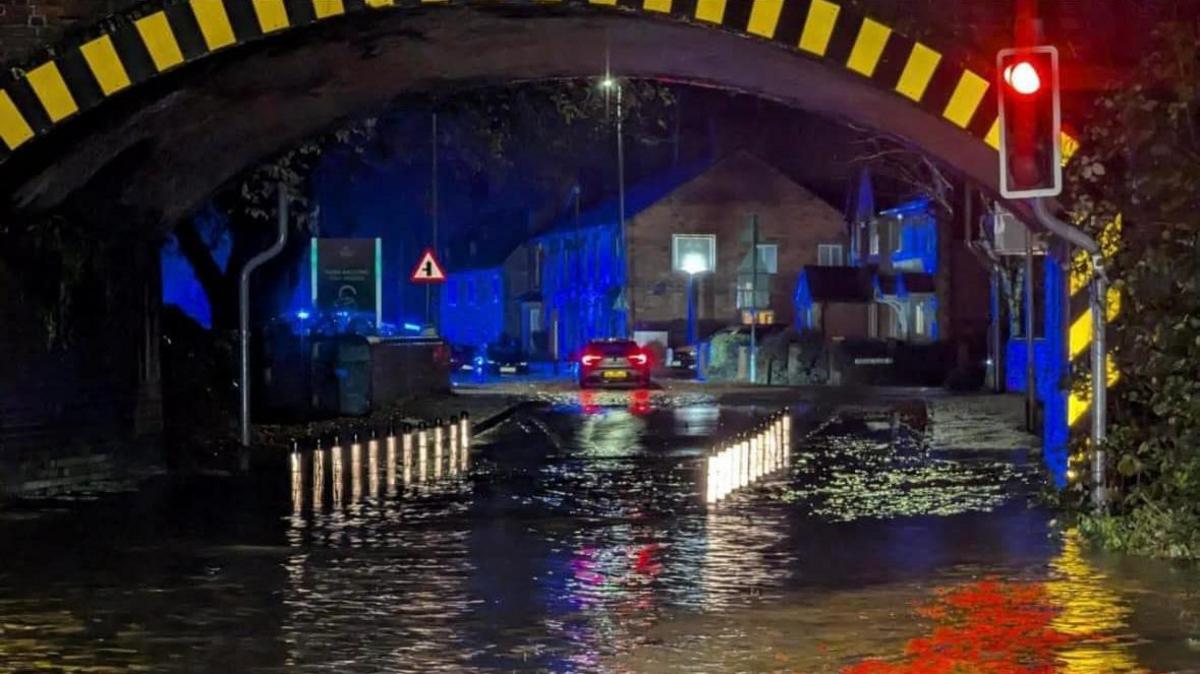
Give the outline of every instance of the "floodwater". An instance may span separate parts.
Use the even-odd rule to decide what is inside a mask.
[[[817,426],[797,421],[789,467],[711,507],[703,502],[701,458],[717,437],[747,428],[771,409],[673,402],[657,393],[589,393],[541,411],[519,415],[462,450],[428,446],[425,464],[388,442],[303,452],[251,479],[152,485],[135,494],[65,504],[0,520],[0,671],[322,672],[928,672],[1200,672],[1200,573],[1193,569],[1092,553],[1031,501],[1039,481],[1037,464],[1024,454],[930,453],[889,419],[835,418]]]

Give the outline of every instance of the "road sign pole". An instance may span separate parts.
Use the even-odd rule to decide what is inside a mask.
[[[751,303],[750,361],[749,366],[750,384],[757,384],[757,322],[758,318],[757,305],[758,271],[758,260],[759,222],[757,214],[751,214],[752,244],[751,252],[752,262]]]
[[[239,357],[240,417],[240,440],[243,448],[250,445],[250,346],[249,287],[251,274],[259,267],[282,252],[286,244],[288,231],[288,201],[286,187],[281,182],[278,186],[278,204],[277,208],[278,234],[275,243],[268,249],[249,260],[241,271],[239,287]]]

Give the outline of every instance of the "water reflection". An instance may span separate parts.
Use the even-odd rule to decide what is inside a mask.
[[[226,482],[162,497],[93,504],[47,526],[0,521],[6,556],[0,566],[0,670],[84,671],[393,672],[561,671],[700,674],[734,672],[950,672],[1124,672],[1142,665],[1175,672],[1195,663],[1195,653],[1178,653],[1186,634],[1176,615],[1146,607],[1200,584],[1195,576],[1148,567],[1100,573],[1074,538],[1059,545],[1043,512],[1025,507],[1021,493],[990,513],[975,510],[942,516],[939,501],[925,501],[929,511],[842,521],[780,496],[804,482],[888,466],[886,454],[911,449],[869,432],[856,436],[873,456],[813,457],[787,474],[796,481],[771,480],[708,510],[696,480],[709,442],[695,428],[728,420],[747,426],[750,412],[658,410],[640,417],[621,405],[594,415],[542,415],[502,426],[467,450],[468,433],[444,432],[440,480],[421,480],[418,432],[361,443],[356,464],[353,445],[299,452],[280,462],[268,495],[259,480],[236,489]],[[786,435],[767,438],[768,470],[787,454]],[[427,432],[424,474],[434,475],[435,433]],[[807,439],[793,447],[793,459],[815,451]]]
[[[845,674],[914,674],[926,672],[1002,672],[1006,674],[1037,674],[1048,672],[1067,674],[1121,674],[1147,671],[1139,665],[1131,649],[1136,637],[1128,633],[1129,605],[1111,586],[1111,580],[1085,559],[1078,536],[1071,531],[1064,537],[1062,552],[1051,562],[1052,578],[1043,582],[1012,581],[992,579],[937,590],[934,601],[918,610],[918,614],[934,623],[930,634],[908,641],[903,658],[895,661],[869,660],[848,668]]]

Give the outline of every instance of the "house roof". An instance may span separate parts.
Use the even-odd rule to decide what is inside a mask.
[[[801,273],[802,282],[806,283],[809,295],[814,302],[866,303],[873,302],[875,296],[871,269],[859,267],[837,266],[805,266]]]
[[[625,202],[626,220],[630,220],[680,187],[716,165],[712,162],[700,162],[679,167],[634,185],[626,190]],[[581,211],[577,225],[573,211],[555,220],[545,229],[538,233],[538,237],[574,231],[577,226],[581,229],[617,225],[620,216],[618,198],[612,197]]]
[[[904,293],[931,294],[936,293],[936,283],[932,274],[905,272],[897,274],[879,274],[878,279],[880,292],[885,295],[896,295]]]

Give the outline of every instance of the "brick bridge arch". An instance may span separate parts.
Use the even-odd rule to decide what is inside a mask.
[[[606,52],[616,73],[631,77],[658,77],[716,86],[756,94],[896,136],[929,153],[986,188],[996,184],[997,115],[989,72],[974,71],[942,55],[937,46],[910,39],[886,24],[828,0],[150,0],[92,26],[12,72],[0,90],[0,181],[15,212],[49,209],[106,171],[119,179],[113,197],[169,224],[238,171],[338,119],[383,105],[398,93],[453,84],[594,75],[603,71]]]

